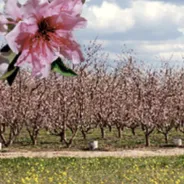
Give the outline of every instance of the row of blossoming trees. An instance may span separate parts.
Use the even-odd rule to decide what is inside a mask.
[[[15,83],[10,88],[6,83],[0,82],[0,141],[6,146],[10,146],[25,127],[33,144],[36,144],[40,130],[45,129],[53,135],[59,136],[62,143],[69,147],[77,134],[81,133],[86,140],[88,132],[96,128],[100,129],[102,138],[105,138],[105,129],[117,128],[117,137],[121,138],[123,130],[127,128],[131,129],[132,133],[135,134],[135,129],[138,128],[144,131],[146,146],[150,145],[150,136],[154,131],[158,131],[164,136],[166,144],[168,141],[168,133],[174,128],[184,133],[184,68],[174,69],[164,65],[159,69],[144,68],[143,65],[136,64],[135,59],[129,56],[127,57],[120,56],[118,60],[113,63],[108,61],[108,56],[101,51],[101,46],[93,42],[85,50],[86,58],[86,62],[81,65],[74,68],[78,75],[77,77],[62,77],[55,74],[46,79],[33,78],[25,71],[21,71],[18,76]],[[69,130],[70,134],[66,134]]]

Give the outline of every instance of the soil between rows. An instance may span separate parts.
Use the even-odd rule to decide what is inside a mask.
[[[10,151],[4,152],[0,152],[0,158],[8,158],[27,157],[31,158],[36,157],[42,157],[46,158],[59,157],[78,157],[82,158],[95,157],[134,157],[144,157],[163,156],[169,156],[184,155],[184,148],[170,148],[148,149],[142,148],[144,149],[138,149],[119,151],[34,151],[36,152],[30,151],[25,151],[27,150],[16,152]]]

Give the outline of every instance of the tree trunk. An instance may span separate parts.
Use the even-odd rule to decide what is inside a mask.
[[[10,139],[8,143],[7,142],[7,147],[13,145],[14,139]]]
[[[0,133],[0,142],[1,142],[3,146],[7,147],[6,144],[6,140],[3,134]]]
[[[135,128],[131,128],[132,134],[135,136],[136,135],[135,130]]]
[[[168,133],[164,133],[164,135],[165,143],[168,144]]]
[[[70,142],[65,142],[67,148],[70,148],[72,144],[73,141],[68,141]]]
[[[32,145],[35,145],[33,146],[37,145],[37,136],[31,135],[30,136],[32,143]]]
[[[81,131],[82,135],[84,140],[86,140],[86,132],[82,130]]]
[[[37,139],[35,139],[34,138],[33,143],[34,146],[37,145]]]
[[[112,126],[109,125],[108,128],[109,128],[109,132],[112,132]]]
[[[105,131],[103,127],[100,127],[101,133],[101,138],[104,139],[105,137]]]
[[[149,147],[150,145],[149,133],[145,133],[145,137],[146,145],[144,146]]]
[[[39,129],[37,129],[37,130],[33,128],[34,129],[30,128],[27,127],[27,130],[29,134],[32,144],[33,145],[37,145],[37,138],[39,133]]]
[[[145,136],[146,145],[144,146],[149,147],[150,145],[150,136],[153,131],[154,131],[155,127],[156,126],[148,127],[144,125],[142,125],[142,128],[144,132]]]
[[[118,138],[122,138],[122,134],[121,127],[117,127],[118,133]]]
[[[64,130],[62,132],[61,131],[59,135],[60,137],[60,141],[61,143],[65,141],[63,140],[66,140],[66,134]]]
[[[77,129],[73,131],[73,135],[70,137],[68,141],[67,140],[66,138],[64,139],[63,140],[67,148],[70,148],[72,145],[74,139],[78,131],[78,127]]]

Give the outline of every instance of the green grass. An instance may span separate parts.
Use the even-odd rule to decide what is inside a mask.
[[[3,184],[9,183],[12,184],[33,184],[37,183],[42,184],[50,184],[48,183],[57,184],[115,184],[121,184],[123,183],[128,184],[132,184],[136,183],[141,184],[147,184],[151,183],[156,184],[175,184],[184,183],[184,156],[180,156],[176,157],[163,157],[141,158],[110,158],[112,157],[104,158],[84,158],[86,159],[79,158],[50,158],[52,159],[44,158],[27,158],[5,159],[0,159],[0,183]]]
[[[100,134],[100,130],[99,129],[95,129],[88,134],[86,140],[84,140],[80,132],[79,132],[74,140],[71,148],[67,149],[68,150],[86,150],[88,147],[88,143],[93,140],[98,140],[99,142],[99,149],[102,150],[118,150],[127,149],[140,148],[144,147],[145,143],[144,136],[143,132],[139,129],[136,129],[136,135],[134,136],[129,129],[125,129],[122,134],[122,138],[120,140],[117,136],[117,132],[116,129],[112,129],[111,133],[107,128],[106,131],[106,135],[105,139],[102,139]],[[65,150],[66,146],[62,143],[59,141],[59,137],[52,135],[51,135],[47,132],[43,130],[41,130],[41,131],[38,138],[38,144],[35,146],[32,145],[29,137],[25,129],[24,129],[19,136],[15,141],[13,145],[8,148],[4,149],[7,150],[30,150],[34,151],[45,150]],[[164,136],[156,131],[154,131],[150,138],[151,142],[151,148],[158,147],[162,145],[165,145],[164,140]],[[183,139],[184,138],[184,134],[180,132],[173,129],[170,134],[169,137],[169,145],[172,145],[172,139],[177,136],[178,136]],[[70,133],[68,132],[68,136],[70,136]]]

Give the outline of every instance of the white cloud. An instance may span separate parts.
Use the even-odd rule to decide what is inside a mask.
[[[171,27],[175,26],[179,26],[180,28],[184,28],[184,6],[179,6],[172,4],[156,1],[134,0],[129,8],[120,7],[115,1],[108,2],[107,0],[104,0],[101,5],[97,6],[98,5],[85,6],[83,14],[88,20],[88,28],[98,31],[113,32],[126,32],[131,29],[135,29],[139,27],[143,29],[147,28],[150,29],[157,29],[165,27],[165,29]]]
[[[182,52],[184,49],[184,45],[179,43],[171,43],[173,42],[169,43],[170,42],[166,43],[155,43],[151,42],[149,43],[141,43],[139,48],[140,50],[144,50],[145,52],[145,50],[150,53],[165,52],[175,52],[177,51]]]
[[[106,1],[102,1],[104,2],[100,5],[102,6],[90,6],[85,9],[84,10],[84,16],[87,17],[88,21],[88,28],[91,29],[98,30],[102,30],[106,32],[112,32],[121,31],[123,32],[128,30],[133,27],[134,23],[134,20],[132,14],[131,9],[121,9],[117,4],[108,2]]]
[[[136,22],[137,23],[144,27],[150,27],[152,28],[157,26],[161,27],[165,26],[167,27],[174,24],[177,25],[184,25],[184,21],[183,23],[184,17],[184,13],[183,15],[184,10],[184,6],[179,6],[172,4],[167,4],[163,2],[155,1],[156,2],[151,1],[137,0],[138,1],[133,1],[132,6],[132,11],[134,15]]]
[[[85,5],[84,10],[84,15],[88,20],[88,30],[92,30],[98,34],[96,35],[106,35],[104,38],[105,46],[112,56],[115,57],[114,52],[118,53],[123,44],[127,44],[127,48],[133,48],[143,60],[152,61],[159,57],[170,58],[172,55],[172,61],[179,60],[177,61],[182,61],[182,57],[184,52],[184,5],[175,3],[170,3],[162,1],[157,0],[153,1],[143,0],[130,0],[131,2],[128,7],[129,8],[118,5],[118,1],[123,1],[121,0],[103,0],[101,4],[95,5]],[[110,35],[110,38],[107,36]],[[119,36],[117,39],[117,35]]]
[[[179,61],[177,62],[183,61],[184,52],[184,44],[182,43],[178,40],[174,40],[172,41],[151,41],[153,42],[147,41],[136,41],[138,42],[133,41],[129,42],[124,42],[129,46],[134,45],[135,49],[138,54],[138,56],[140,55],[143,60],[147,61],[151,61],[162,58],[167,61],[171,58],[171,61]]]

